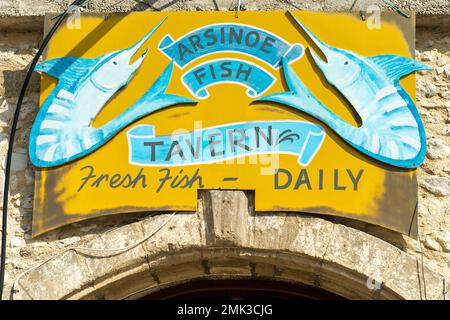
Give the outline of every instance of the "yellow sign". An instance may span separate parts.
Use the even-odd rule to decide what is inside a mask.
[[[291,211],[341,216],[383,226],[415,237],[417,190],[415,170],[424,157],[423,127],[414,105],[415,79],[411,72],[426,67],[410,59],[414,23],[385,13],[378,29],[369,26],[354,13],[281,12],[241,12],[237,20],[233,12],[184,12],[132,13],[125,15],[83,15],[78,30],[64,25],[51,40],[44,62],[35,69],[42,73],[41,90],[41,107],[30,136],[30,158],[38,168],[35,191],[33,236],[73,222],[109,214],[148,211],[196,211],[198,189],[230,189],[255,190],[255,211]]]

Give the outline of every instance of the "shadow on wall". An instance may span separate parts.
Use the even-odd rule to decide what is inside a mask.
[[[178,3],[182,2],[182,0],[173,0],[166,3],[161,4],[160,6],[156,6],[160,0],[134,0],[135,4],[130,10],[131,11],[145,11],[150,9],[154,11],[161,11],[169,8],[175,4]],[[113,6],[117,6],[126,0],[117,0],[113,5]],[[216,1],[216,0],[213,0],[215,6],[218,11],[218,7]],[[89,3],[87,4],[88,8],[89,8]]]
[[[167,2],[169,3],[164,4],[159,7],[155,7],[155,3],[156,5],[159,0],[149,0],[145,1],[135,0],[136,4],[133,8],[132,10],[135,11],[141,11],[149,9],[149,8],[156,11],[161,11],[170,7],[175,4],[179,2],[181,2],[181,0],[174,0]]]
[[[248,209],[251,215],[255,217],[276,217],[281,215],[286,217],[286,219],[295,219],[301,216],[305,218],[308,217],[313,219],[316,218],[320,218],[331,222],[335,224],[338,224],[353,228],[364,232],[386,241],[400,249],[405,251],[407,247],[407,243],[405,240],[405,236],[395,231],[390,230],[380,226],[348,218],[322,214],[316,214],[301,212],[256,212],[254,209],[255,192],[246,190],[245,194],[248,199],[249,208]],[[201,189],[199,190],[199,197],[202,193]],[[203,192],[203,193],[208,194],[208,192]]]

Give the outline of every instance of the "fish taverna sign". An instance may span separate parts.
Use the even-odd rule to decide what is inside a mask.
[[[416,169],[424,160],[426,152],[425,131],[414,102],[415,88],[414,71],[430,68],[411,58],[414,24],[401,17],[384,13],[380,29],[371,29],[353,13],[280,12],[242,12],[237,20],[232,12],[195,12],[135,13],[124,15],[82,15],[79,29],[62,27],[50,43],[45,59],[34,71],[41,73],[41,105],[31,131],[29,149],[31,161],[36,167],[33,232],[35,236],[67,224],[90,218],[118,213],[160,211],[193,211],[197,209],[198,192],[202,189],[254,190],[256,212],[292,212],[338,216],[378,225],[415,237],[417,233],[416,217],[417,197]]]

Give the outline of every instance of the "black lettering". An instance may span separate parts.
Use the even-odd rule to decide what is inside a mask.
[[[225,29],[223,26],[220,30],[221,36],[221,43],[224,44],[225,42]]]
[[[121,181],[121,185],[123,188],[127,188],[129,187],[132,180],[131,181],[131,177],[130,174],[126,174],[124,178]]]
[[[199,84],[201,84],[204,82],[201,80],[204,76],[205,78],[205,73],[201,74],[199,73],[206,70],[204,69],[206,68],[202,67],[198,69],[193,72],[194,75]]]
[[[261,45],[260,50],[266,53],[270,53],[270,51],[265,49],[267,48],[265,47],[273,47],[273,45],[269,42],[275,42],[275,39],[270,37],[266,37],[264,40],[263,44]]]
[[[181,183],[183,179],[183,178],[181,179],[179,183],[177,183],[180,173],[181,174],[183,173],[183,169],[181,169],[178,174],[177,176],[175,176],[171,183],[171,188],[177,188]]]
[[[199,169],[198,167],[194,175],[190,180],[189,184],[189,188],[191,188],[194,184],[194,183],[198,182],[198,189],[200,189],[204,188],[204,186],[202,182],[202,176],[199,175]]]
[[[80,180],[83,180],[83,182],[78,189],[77,192],[80,192],[84,187],[89,180],[94,178],[97,176],[93,174],[94,170],[95,169],[91,166],[86,166],[80,169],[80,171],[82,171],[86,169],[88,170],[88,172],[87,176],[84,177]]]
[[[323,190],[323,169],[320,169],[319,172],[319,190]]]
[[[242,73],[243,74],[245,75],[245,81],[247,81],[249,77],[252,70],[252,67],[248,67],[250,68],[246,70],[243,70],[243,66],[245,65],[241,64],[240,65],[237,72],[236,77],[238,79]]]
[[[239,30],[239,34],[237,33],[233,27],[230,28],[229,38],[229,42],[230,44],[233,43],[233,38],[235,39],[237,44],[241,44],[242,42],[243,34],[243,30],[241,27]]]
[[[108,187],[115,189],[120,187],[125,188],[135,188],[140,181],[143,188],[147,188],[146,180],[146,176],[143,174],[144,170],[142,167],[137,175],[133,180],[130,174],[123,175],[116,173],[111,176],[108,174],[101,174],[91,185],[91,187],[95,187],[97,188],[101,186],[103,182],[109,182]],[[83,182],[81,186],[79,187],[78,192],[82,190],[89,180],[96,178],[97,176],[93,174],[94,168],[91,166],[86,166],[80,170],[89,170],[88,175],[82,178]]]
[[[346,169],[347,172],[349,176],[352,181],[353,185],[353,190],[357,191],[358,189],[358,184],[362,175],[364,171],[363,169],[360,169],[356,177],[355,177],[350,169]]]
[[[101,174],[98,179],[94,181],[94,183],[90,186],[92,187],[96,187],[97,189],[100,185],[102,181],[103,180],[104,180],[108,181],[109,179],[109,175],[107,174]]]
[[[193,35],[188,38],[193,50],[196,51],[198,51],[198,49],[204,49],[204,48],[200,43],[200,36],[196,35]]]
[[[171,159],[174,155],[179,155],[182,160],[186,160],[186,159],[180,145],[179,141],[173,141],[168,153],[166,157],[165,161],[170,161]]]
[[[213,79],[216,79],[215,71],[214,69],[214,65],[212,64],[209,66],[211,75]]]
[[[144,146],[149,146],[151,147],[150,154],[150,159],[151,161],[155,161],[156,159],[156,147],[157,145],[161,145],[165,144],[161,141],[152,141],[150,142],[144,142]]]
[[[292,176],[290,172],[288,170],[280,168],[279,170],[278,168],[274,176],[275,177],[274,186],[275,189],[285,189],[289,187],[292,181]],[[287,181],[284,185],[280,185],[279,182],[279,173],[284,173],[287,177]]]
[[[189,178],[186,174],[180,181],[178,185],[177,186],[181,185],[180,188],[184,189],[188,187],[189,187]],[[182,185],[180,184],[185,183]]]
[[[228,77],[232,75],[232,69],[230,67],[226,67],[232,64],[230,63],[232,62],[224,62],[220,64],[220,67],[224,72],[221,73],[221,77],[226,78],[224,77]]]
[[[334,172],[334,189],[337,190],[346,190],[346,186],[339,186],[339,173],[338,169],[335,169]]]
[[[158,171],[160,172],[164,172],[165,170],[165,176],[159,179],[160,183],[157,189],[157,192],[161,192],[160,191],[168,180],[172,179],[172,176],[170,174],[170,170],[167,168],[163,168]]]
[[[211,156],[212,157],[220,156],[224,154],[224,152],[223,150],[218,152],[217,153],[214,147],[214,146],[218,144],[221,144],[222,141],[220,140],[215,140],[214,137],[221,136],[221,133],[218,132],[218,133],[209,134],[208,136],[208,140]]]
[[[213,46],[217,41],[217,37],[214,33],[214,30],[212,29],[207,29],[204,34],[204,37],[208,39],[210,39],[211,40],[206,42],[206,46]]]
[[[302,169],[298,177],[294,190],[297,190],[301,185],[306,184],[308,190],[311,190],[311,186],[308,174],[306,169]]]
[[[192,54],[193,53],[189,48],[184,45],[185,44],[180,43],[178,46],[179,55],[179,59],[182,60],[183,60],[185,54],[188,53]]]
[[[250,151],[251,149],[250,147],[242,143],[244,140],[245,142],[246,134],[244,130],[245,129],[235,129],[229,131],[229,136],[231,143],[231,152],[235,152],[236,150],[236,148],[234,147],[238,146],[247,151]],[[235,133],[238,132],[240,133],[240,137],[238,140]]]
[[[245,40],[245,44],[250,47],[255,47],[258,43],[260,39],[259,33],[255,31],[251,31],[246,35]],[[254,36],[254,40],[252,42],[251,36]]]
[[[268,126],[268,135],[267,135],[262,131],[260,127],[255,127],[256,139],[256,145],[258,149],[260,146],[260,139],[263,138],[269,146],[272,146],[272,126]]]
[[[143,173],[144,168],[141,168],[137,176],[130,182],[129,186],[125,186],[127,187],[132,186],[132,188],[136,188],[137,185],[140,181],[143,189],[147,187],[146,178],[146,177]]]
[[[120,179],[121,181],[121,176],[120,174],[116,174],[112,176],[110,180],[109,184],[111,188],[116,188],[120,186],[121,184]]]
[[[197,137],[196,138],[195,149],[190,140],[186,139],[185,142],[188,146],[190,149],[192,156],[196,159],[200,158],[199,157],[200,148],[201,144],[201,137],[199,136]]]

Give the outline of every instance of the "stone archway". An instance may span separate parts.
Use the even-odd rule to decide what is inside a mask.
[[[349,299],[444,299],[444,282],[441,276],[422,266],[415,257],[382,240],[355,229],[315,217],[287,213],[254,214],[252,208],[252,198],[241,191],[204,191],[199,201],[199,210],[194,213],[179,213],[161,230],[143,244],[121,254],[100,256],[96,254],[92,256],[74,250],[66,252],[22,277],[17,289],[16,299],[128,299],[138,298],[161,289],[195,279],[227,279],[241,277],[287,281],[319,288]],[[140,240],[153,231],[167,219],[168,214],[161,214],[115,229],[83,245],[92,248],[110,248],[127,246]]]
[[[191,300],[195,299],[206,300],[245,300],[249,299],[280,300],[346,300],[342,297],[314,286],[308,286],[298,283],[255,276],[236,276],[231,278],[226,279],[215,277],[211,278],[205,277],[191,280],[161,289],[146,295],[140,294],[131,298],[142,300]]]

